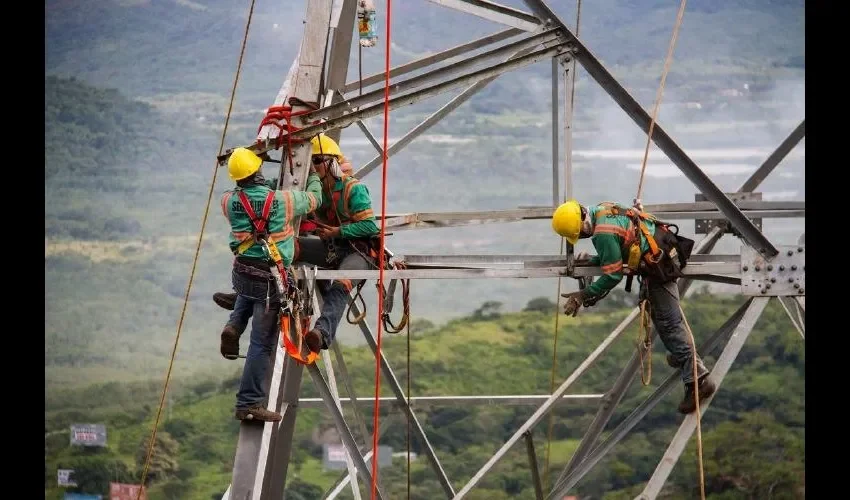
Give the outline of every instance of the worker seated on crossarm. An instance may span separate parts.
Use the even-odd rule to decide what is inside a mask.
[[[294,218],[314,211],[322,202],[321,182],[316,172],[311,169],[305,191],[278,191],[270,187],[260,171],[263,160],[247,148],[235,148],[228,161],[229,177],[236,182],[236,187],[225,192],[221,200],[222,210],[230,225],[229,248],[235,255],[232,272],[232,285],[236,293],[229,295],[228,307],[232,312],[221,333],[221,354],[227,359],[237,359],[239,349],[239,338],[246,328],[249,319],[253,317],[250,342],[237,396],[235,417],[240,420],[280,421],[282,415],[265,409],[266,392],[263,385],[271,354],[278,338],[278,315],[281,305],[278,287],[271,272],[271,266],[278,266],[258,239],[277,249],[283,269],[289,270],[295,251]],[[217,303],[222,299],[214,297]]]
[[[355,178],[345,173],[352,170],[335,140],[322,134],[311,140],[312,166],[321,178],[322,194],[322,203],[309,220],[302,221],[301,231],[314,234],[297,238],[295,261],[326,268],[344,270],[362,270],[377,269],[380,244],[379,229],[375,221],[369,190]],[[353,288],[361,285],[364,280],[339,279],[330,281],[322,280],[316,283],[322,293],[324,302],[321,315],[316,322],[315,327],[305,334],[305,340],[309,349],[314,352],[329,348],[336,336],[337,329],[348,302],[349,295]],[[233,294],[216,293],[214,299],[220,306],[229,309],[233,307]]]
[[[590,238],[597,254],[591,257],[583,251],[576,255],[576,262],[587,260],[590,265],[602,267],[603,276],[583,290],[561,295],[567,298],[565,313],[574,317],[581,306],[590,307],[620,283],[625,275],[636,275],[640,283],[640,300],[648,303],[652,322],[669,353],[668,364],[681,370],[681,376],[685,386],[685,395],[678,408],[681,413],[692,413],[696,408],[694,393],[694,362],[696,367],[700,401],[711,396],[717,389],[699,355],[693,355],[690,338],[683,321],[677,281],[689,255],[693,242],[674,233],[668,224],[658,221],[652,215],[635,208],[608,202],[586,207],[570,199],[555,210],[552,220],[552,229],[574,246],[579,239]]]

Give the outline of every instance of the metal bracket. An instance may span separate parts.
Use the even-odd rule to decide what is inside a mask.
[[[719,226],[728,220],[724,218],[717,219],[695,219],[695,234],[708,234],[713,228]],[[742,201],[762,201],[762,192],[736,192],[734,193],[725,193],[729,198],[736,205]],[[750,219],[759,230],[762,231],[762,218],[753,218]],[[695,195],[695,201],[700,202],[709,201],[701,192]],[[726,228],[725,233],[738,235],[737,231],[730,225],[726,223]]]
[[[741,294],[755,296],[804,296],[805,282],[805,245],[786,245],[776,246],[780,253],[769,261],[750,247],[745,245],[741,250]]]

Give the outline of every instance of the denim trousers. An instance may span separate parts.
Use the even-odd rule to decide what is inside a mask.
[[[236,398],[236,409],[246,409],[258,405],[265,406],[267,394],[266,374],[271,363],[271,356],[278,337],[278,315],[280,308],[279,294],[274,282],[242,274],[234,270],[232,274],[232,285],[237,294],[234,308],[227,323],[241,333],[246,329],[249,319],[252,319],[250,340],[239,389]]]
[[[654,326],[661,340],[669,352],[681,366],[681,376],[684,383],[689,384],[694,381],[693,372],[694,368],[693,363],[697,363],[697,377],[700,378],[709,373],[699,355],[693,356],[690,337],[685,326],[680,306],[680,300],[677,282],[676,280],[663,284],[644,278],[640,292],[642,298],[647,298],[650,303],[650,315]]]
[[[298,262],[323,267],[331,267],[341,270],[368,270],[377,268],[373,262],[351,248],[349,244],[343,240],[335,239],[334,250],[336,257],[332,263],[328,262],[328,250],[326,244],[319,237],[305,236],[298,238],[299,252],[297,258]],[[322,294],[323,302],[321,314],[314,326],[321,332],[323,339],[323,348],[328,349],[335,338],[337,329],[348,303],[350,291],[366,280],[352,280],[343,279],[330,281],[322,280],[317,282],[317,286]]]

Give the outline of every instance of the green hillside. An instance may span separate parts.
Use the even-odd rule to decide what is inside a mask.
[[[746,498],[804,498],[805,346],[777,302],[770,302],[703,420],[702,433],[706,491],[710,500]],[[411,396],[547,394],[552,360],[554,312],[543,298],[530,303],[535,310],[502,315],[497,307],[483,307],[475,314],[436,328],[420,322],[410,340]],[[47,396],[45,490],[47,499],[62,498],[56,483],[56,468],[79,470],[79,490],[105,493],[109,480],[139,481],[142,445],[148,437],[159,401],[158,382],[140,384],[107,383]],[[177,379],[159,430],[160,443],[151,466],[150,499],[217,499],[230,482],[238,424],[231,415],[240,366],[220,359],[211,362],[226,380]],[[538,407],[534,406],[446,406],[420,407],[417,412],[454,486],[460,488]],[[579,498],[630,499],[651,473],[682,417],[674,411],[682,391],[679,385],[578,486]],[[300,409],[287,488],[300,492],[303,498],[315,498],[332,485],[340,473],[321,471],[321,446],[316,431],[334,427],[327,413],[317,409]],[[560,320],[557,350],[557,382],[564,380],[626,314],[626,308],[607,309],[600,303],[598,311]],[[595,400],[563,402],[556,410],[549,454],[549,476],[558,476],[597,410]],[[482,499],[531,498],[533,493],[524,445],[518,445],[490,472],[468,498]],[[637,333],[636,323],[574,386],[570,394],[606,392],[632,351]],[[685,311],[699,344],[743,302],[741,298],[699,294],[685,304]],[[672,371],[664,364],[664,348],[656,341],[651,382],[646,388],[636,379],[609,427],[613,428]],[[691,440],[665,491],[674,499],[698,496],[695,439]],[[374,359],[366,348],[342,347],[359,398],[374,394]],[[108,447],[98,451],[69,448],[68,424],[96,421],[107,425]],[[403,416],[389,405],[382,405],[381,426],[387,429],[380,442],[400,452],[406,449],[406,426]],[[439,488],[432,471],[421,455],[411,466],[411,498],[432,499]],[[405,457],[394,457],[392,466],[381,474],[391,498],[406,498],[407,478]],[[403,387],[407,382],[405,335],[384,338],[385,353]],[[535,427],[534,436],[541,469],[545,461],[548,420]],[[301,397],[317,397],[309,378],[305,377]],[[361,410],[371,429],[371,405]],[[712,367],[719,349],[705,359]],[[385,395],[390,395],[386,382],[381,384]],[[414,439],[413,452],[421,452]]]

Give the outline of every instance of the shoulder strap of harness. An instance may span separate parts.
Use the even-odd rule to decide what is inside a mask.
[[[646,225],[644,221],[649,220],[655,223],[658,222],[654,215],[638,210],[634,208],[622,207],[616,204],[607,202],[600,204],[608,208],[597,211],[595,215],[595,219],[605,216],[613,216],[622,215],[628,217],[640,230],[646,238],[650,248],[650,258],[654,262],[661,258],[662,253],[657,243]]]

